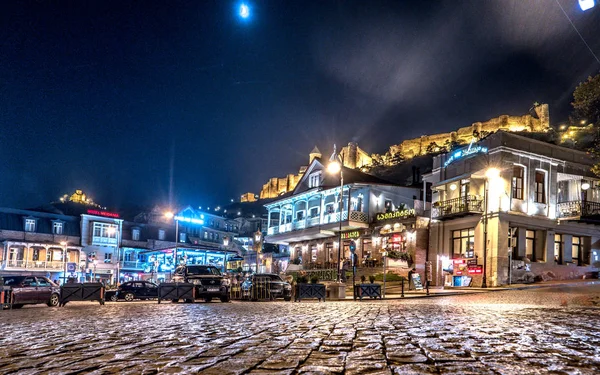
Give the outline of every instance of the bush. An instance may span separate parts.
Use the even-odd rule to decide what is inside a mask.
[[[298,284],[304,284],[308,283],[308,277],[304,275],[298,275],[296,279]]]
[[[374,283],[376,278],[375,275],[370,275],[369,278],[370,283],[372,284]]]
[[[299,257],[298,257],[294,259],[290,262],[290,263],[294,265],[300,265],[301,263],[301,261]]]
[[[319,280],[318,276],[314,275],[313,275],[310,280],[312,284],[317,284]]]
[[[361,279],[361,283],[365,283],[366,282],[366,278],[365,275],[363,275],[359,278]]]
[[[398,281],[407,280],[404,277],[391,272],[388,272],[386,275],[386,282]],[[383,273],[382,273],[375,275],[375,280],[379,281],[383,281]]]

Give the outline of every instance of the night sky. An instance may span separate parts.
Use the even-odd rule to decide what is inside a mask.
[[[249,1],[251,16],[244,20],[238,14],[239,1],[102,1],[3,1],[0,10],[0,206],[26,208],[46,203],[81,187],[98,202],[108,206],[168,204],[171,170],[176,203],[215,207],[248,191],[257,193],[269,177],[296,173],[315,144],[328,155],[333,145],[356,141],[368,152],[385,152],[389,145],[424,134],[448,131],[503,114],[522,115],[535,101],[549,103],[553,125],[568,119],[573,88],[588,76],[599,72],[600,65],[570,24],[555,0],[474,1]],[[575,0],[558,0],[591,49],[600,56],[600,7],[581,13]]]

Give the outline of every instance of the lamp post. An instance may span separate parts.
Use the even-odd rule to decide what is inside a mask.
[[[177,255],[178,251],[179,236],[178,235],[178,222],[177,218],[173,212],[169,211],[165,212],[164,216],[169,219],[174,219],[176,224],[176,230],[175,241],[176,245],[174,250],[174,254],[173,258],[175,267],[179,266],[178,265]]]
[[[64,249],[63,252],[63,285],[66,284],[67,266],[67,259],[68,261],[67,252],[67,244],[69,244],[65,241],[60,242]]]
[[[485,183],[484,211],[484,232],[483,263],[482,288],[487,288],[487,236],[488,222],[489,200],[489,190],[490,180],[498,178],[499,174],[499,170],[495,168],[489,168],[485,173],[486,180]]]
[[[259,270],[259,254],[261,249],[262,243],[261,244],[262,238],[262,232],[259,231],[261,230],[257,230],[254,235],[256,254],[256,268],[255,273],[257,274]]]
[[[226,273],[227,269],[227,260],[228,250],[227,250],[229,243],[229,238],[228,236],[224,236],[223,239],[223,246],[225,247],[224,266],[224,270]]]
[[[388,254],[387,250],[382,252],[383,270],[383,288],[382,295],[384,299],[386,295],[386,258]]]
[[[342,226],[343,196],[343,185],[344,187],[343,178],[343,156],[339,155],[336,150],[335,144],[333,153],[330,158],[329,163],[327,167],[327,171],[332,174],[336,174],[339,173],[340,177],[340,184],[339,203],[338,207],[339,219],[338,246],[337,267],[337,282],[341,282],[341,274],[340,270],[341,266],[341,252],[343,247],[342,240]]]
[[[94,282],[96,277],[96,269],[97,261],[95,258],[93,261],[93,267],[92,282]]]

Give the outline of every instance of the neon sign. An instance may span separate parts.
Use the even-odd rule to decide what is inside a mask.
[[[415,210],[413,209],[405,209],[407,210],[402,210],[398,211],[383,213],[377,213],[375,217],[375,221],[377,222],[392,219],[401,219],[413,217],[415,216]]]
[[[114,218],[118,218],[121,216],[117,213],[109,212],[105,211],[93,210],[87,210],[87,213],[91,215],[101,216],[106,217]]]
[[[343,232],[341,235],[342,240],[343,239],[347,239],[358,238],[360,237],[360,231],[356,231]]]
[[[487,153],[489,148],[479,145],[473,145],[474,139],[469,145],[468,149],[463,149],[453,152],[450,157],[446,160],[444,164],[444,169],[450,164],[455,161],[463,158],[468,156],[480,153]]]
[[[202,219],[191,218],[180,216],[175,216],[174,218],[175,220],[190,223],[203,225],[204,224],[204,220]]]

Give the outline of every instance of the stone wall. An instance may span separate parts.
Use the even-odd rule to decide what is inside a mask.
[[[430,151],[435,152],[441,151],[442,147],[448,147],[454,143],[461,145],[469,143],[474,138],[480,138],[499,130],[503,130],[513,132],[544,132],[548,131],[550,127],[549,118],[549,110],[547,104],[542,104],[533,108],[536,115],[527,114],[522,116],[515,116],[503,115],[484,122],[476,122],[469,126],[461,128],[453,132],[430,135],[424,135],[418,138],[406,140],[399,144],[390,146],[389,152],[383,155],[375,154],[371,157],[387,165],[392,164],[392,160],[396,154],[400,154],[404,159],[408,159],[428,153],[428,148],[435,143],[439,148],[432,146]]]

